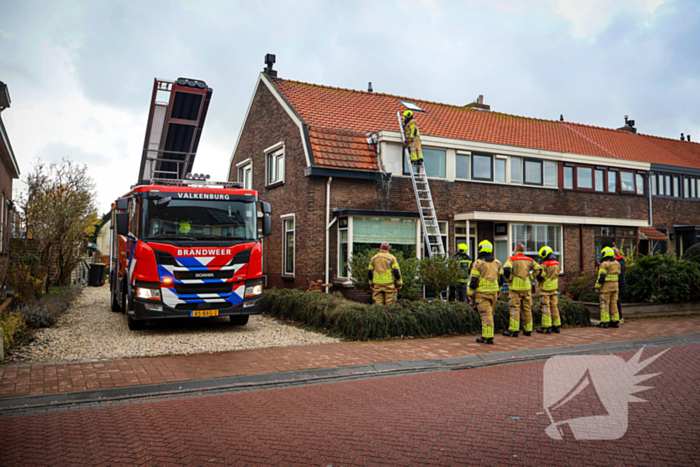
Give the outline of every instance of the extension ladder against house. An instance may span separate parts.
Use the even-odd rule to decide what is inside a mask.
[[[424,165],[412,165],[410,158],[410,153],[408,148],[403,146],[403,154],[406,164],[408,165],[414,191],[418,206],[425,242],[428,246],[428,253],[429,257],[438,256],[445,256],[445,251],[442,241],[440,229]],[[400,111],[397,115],[403,143],[405,137]]]

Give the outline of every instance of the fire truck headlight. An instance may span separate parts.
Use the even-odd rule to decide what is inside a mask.
[[[136,290],[136,296],[137,298],[153,300],[161,300],[161,294],[160,289],[153,288],[137,287]]]
[[[262,294],[263,290],[263,285],[261,284],[255,284],[257,285],[247,286],[245,289],[245,298],[253,297]]]

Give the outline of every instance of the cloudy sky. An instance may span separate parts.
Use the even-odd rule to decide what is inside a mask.
[[[683,132],[700,139],[700,3],[696,0],[495,0],[250,1],[58,1],[0,0],[0,80],[9,86],[13,106],[2,115],[23,174],[28,173],[37,157],[47,161],[67,157],[87,164],[97,186],[101,213],[137,179],[154,77],[173,79],[182,76],[205,80],[214,91],[194,169],[222,180],[266,53],[275,53],[280,77],[347,88],[366,89],[369,80],[377,91],[460,105],[472,102],[481,93],[494,111],[555,120],[562,113],[567,120],[605,127],[622,127],[625,113],[636,120],[640,132],[676,138]]]

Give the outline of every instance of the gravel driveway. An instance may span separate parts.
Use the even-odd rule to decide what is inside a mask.
[[[129,331],[125,314],[111,312],[109,305],[109,286],[86,287],[68,311],[60,317],[57,324],[50,328],[39,329],[32,344],[20,348],[9,358],[10,362],[19,363],[87,360],[214,352],[247,349],[319,344],[340,342],[340,340],[285,324],[273,318],[259,315],[251,316],[247,326],[232,326],[225,317],[177,320],[158,322],[142,331]]]

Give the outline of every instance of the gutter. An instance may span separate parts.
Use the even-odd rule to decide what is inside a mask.
[[[357,170],[340,169],[319,167],[304,167],[304,176],[315,176],[330,177],[354,179],[375,180],[391,180],[391,174],[378,172]]]
[[[329,284],[329,254],[330,249],[329,240],[330,229],[332,225],[337,220],[334,218],[332,223],[329,223],[330,219],[330,192],[331,184],[333,177],[328,177],[326,188],[326,213],[325,252],[325,284]],[[325,293],[328,294],[329,292],[329,288],[327,285],[325,288]]]

